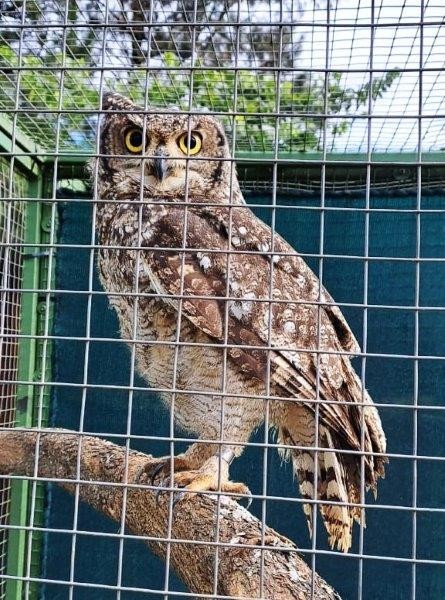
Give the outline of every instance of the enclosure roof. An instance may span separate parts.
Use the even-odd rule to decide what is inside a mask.
[[[39,3],[11,3],[12,8],[0,16],[0,107],[13,123],[13,128],[26,134],[46,152],[88,154],[94,150],[101,90],[112,89],[124,92],[145,107],[205,111],[220,115],[239,152],[279,155],[317,150],[342,153],[439,151],[444,147],[445,113],[444,26],[442,1],[425,0],[423,13],[418,0],[341,0],[329,3],[295,2],[255,1],[214,3],[183,3],[158,3],[156,12],[123,10],[125,4],[111,1],[92,4],[81,0],[68,3],[55,0],[44,0]]]

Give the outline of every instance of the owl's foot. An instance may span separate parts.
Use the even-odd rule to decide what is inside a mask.
[[[199,470],[185,470],[174,473],[174,487],[182,491],[174,498],[174,505],[188,494],[216,491],[229,494],[234,494],[248,497],[248,507],[251,503],[251,493],[248,487],[243,483],[230,481],[228,477],[228,464],[223,460],[221,460],[221,472],[219,472],[220,461],[218,456],[214,456],[207,461]],[[163,482],[165,486],[169,486],[169,478]]]
[[[247,495],[250,496],[250,491],[246,485],[242,483],[229,481],[229,480],[218,482],[218,473],[207,473],[200,470],[198,471],[186,471],[175,474],[174,481],[176,486],[196,493],[208,491],[219,491],[231,494]]]
[[[158,478],[161,481],[170,477],[171,471],[172,456],[165,456],[155,460],[151,460],[145,464],[141,466],[135,476],[136,483],[147,483],[153,486]],[[184,456],[180,455],[174,457],[173,464],[173,473],[188,470],[192,467],[191,462]]]

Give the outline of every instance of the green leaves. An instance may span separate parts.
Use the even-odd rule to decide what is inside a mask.
[[[281,71],[223,68],[208,68],[199,63],[193,68],[184,63],[172,52],[164,52],[162,68],[150,70],[138,69],[105,74],[104,89],[113,89],[131,97],[134,101],[145,105],[145,95],[150,108],[175,106],[185,110],[204,110],[218,114],[223,121],[229,134],[236,128],[237,150],[268,152],[301,152],[320,149],[324,128],[331,137],[345,134],[352,119],[344,119],[345,113],[362,114],[367,110],[370,94],[373,101],[385,94],[399,74],[398,70],[389,72],[356,88],[344,88],[342,73],[304,75],[294,71]],[[99,78],[85,57],[75,58],[55,52],[42,58],[31,54],[23,55],[20,62],[11,45],[0,43],[0,110],[7,111],[15,107],[17,88],[19,109],[18,125],[45,148],[53,149],[58,136],[59,148],[88,150],[94,139],[97,123],[94,112],[99,106]]]

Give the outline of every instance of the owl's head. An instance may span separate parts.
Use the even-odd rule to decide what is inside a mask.
[[[180,198],[187,192],[189,196],[201,196],[212,197],[230,194],[230,179],[237,188],[236,176],[230,177],[231,165],[229,148],[223,127],[217,119],[205,114],[182,114],[173,110],[165,113],[145,111],[123,96],[113,93],[106,93],[103,97],[102,106],[104,111],[100,132],[99,176],[123,191],[126,184],[128,192],[140,192],[141,186],[153,196]],[[218,201],[228,200],[220,197]]]

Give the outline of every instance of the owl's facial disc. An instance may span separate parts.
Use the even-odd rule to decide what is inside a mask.
[[[152,196],[180,198],[185,194],[200,196],[208,195],[214,191],[220,198],[225,188],[220,184],[227,179],[230,168],[230,152],[222,125],[213,116],[202,114],[184,115],[173,111],[169,114],[145,111],[126,99],[115,94],[105,100],[105,106],[109,113],[105,115],[102,125],[101,152],[104,156],[102,160],[104,172],[109,172],[113,179],[113,184],[130,183],[135,189],[142,184]]]

